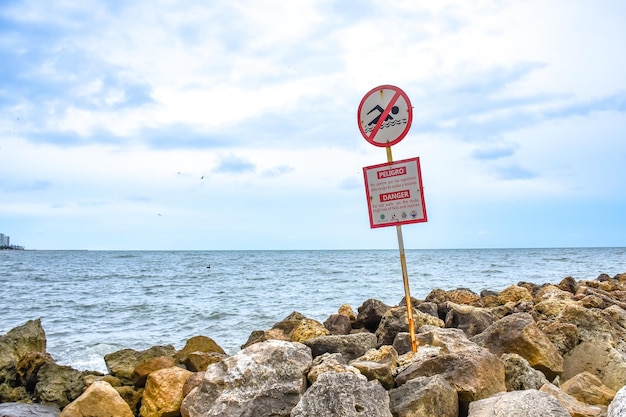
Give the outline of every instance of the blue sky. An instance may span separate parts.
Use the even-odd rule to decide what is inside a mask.
[[[370,229],[362,168],[386,162],[385,149],[371,145],[360,134],[355,113],[366,92],[382,84],[396,85],[406,92],[414,106],[412,130],[392,149],[394,160],[420,157],[428,222],[403,226],[404,243],[407,248],[626,246],[626,56],[624,52],[626,3],[618,0],[490,1],[403,1],[387,2],[328,0],[306,1],[72,1],[52,2],[3,0],[0,19],[0,231],[28,249],[397,249],[395,228]]]

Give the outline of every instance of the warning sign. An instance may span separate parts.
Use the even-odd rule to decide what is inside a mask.
[[[412,158],[404,160],[371,166],[363,168],[370,220],[370,227],[374,228],[413,223],[427,222],[427,217],[422,185],[419,158]]]
[[[382,85],[371,90],[363,97],[357,111],[358,124],[361,133],[368,142],[376,146],[383,147],[389,147],[401,141],[407,134],[411,126],[412,120],[412,108],[410,100],[404,91],[397,87],[392,85]]]

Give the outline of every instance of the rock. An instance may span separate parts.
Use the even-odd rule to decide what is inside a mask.
[[[536,323],[540,330],[544,333],[557,349],[562,356],[563,356],[578,344],[579,338],[578,328],[574,324],[557,321],[548,322],[547,320]]]
[[[132,376],[132,380],[135,387],[144,387],[149,374],[160,369],[163,369],[172,367],[176,364],[176,360],[170,356],[160,356],[158,357],[152,358],[138,365],[134,370]]]
[[[457,328],[461,330],[469,337],[479,334],[496,321],[496,318],[493,312],[489,309],[480,307],[461,305],[450,302],[447,302],[447,309],[448,311],[445,320],[445,327],[452,328]]]
[[[16,369],[21,385],[25,387],[29,392],[33,392],[37,381],[37,374],[42,366],[47,363],[54,363],[54,359],[48,353],[34,352],[29,352],[21,357],[17,364],[17,368]]]
[[[565,381],[576,376],[576,375],[586,371],[599,378],[604,385],[614,390],[618,390],[626,384],[626,362],[623,355],[615,349],[610,341],[606,340],[597,340],[593,341],[585,341],[579,344],[564,356],[564,369],[562,377]]]
[[[374,417],[392,417],[389,407],[389,396],[383,387],[376,381],[368,381],[365,377],[355,375],[351,373],[341,373],[329,372],[321,375],[317,380],[306,392],[290,413],[290,417],[359,417],[363,416]],[[256,414],[260,415],[270,415],[268,414]]]
[[[192,390],[200,385],[204,378],[205,372],[195,372],[188,377],[183,386],[183,391],[182,395],[184,399]]]
[[[432,346],[441,347],[443,352],[454,352],[469,349],[473,349],[477,347],[476,344],[468,339],[464,332],[458,329],[443,328],[427,325],[422,325],[416,335],[416,339],[418,347],[425,346]]]
[[[338,310],[338,314],[348,317],[351,322],[355,322],[357,317],[357,316],[350,305],[348,304],[344,304],[340,306]]]
[[[294,311],[284,319],[276,324],[270,329],[261,333],[256,331],[251,334],[246,343],[242,348],[248,347],[252,344],[270,340],[279,340],[299,342],[301,343],[312,338],[328,335],[331,333],[321,323],[315,320],[307,318],[299,312]]]
[[[604,385],[601,380],[594,375],[588,372],[583,372],[578,374],[561,384],[561,389],[566,393],[572,396],[581,402],[592,405],[608,406],[613,399],[616,393],[616,391]]]
[[[604,415],[602,407],[592,406],[579,401],[572,396],[565,393],[558,387],[549,383],[543,386],[539,391],[545,392],[555,397],[558,401],[569,413],[573,417],[600,417]]]
[[[202,417],[219,416],[223,417],[248,416],[288,416],[290,411],[299,401],[307,386],[306,375],[312,363],[311,350],[301,343],[275,340],[270,340],[250,345],[236,354],[220,362],[211,365],[207,368],[203,381],[184,399],[181,409],[182,417]]]
[[[165,346],[155,346],[142,351],[138,351],[131,349],[124,349],[108,354],[104,356],[105,363],[109,373],[123,381],[125,383],[132,384],[132,376],[136,367],[142,363],[156,357],[163,356],[169,356],[174,357],[176,350],[172,345]]]
[[[142,395],[142,404],[140,410],[141,417],[161,417],[176,416],[180,414],[180,409],[183,399],[183,387],[188,377],[192,374],[190,371],[176,367],[161,369],[150,373],[146,381],[146,385]]]
[[[618,390],[613,400],[609,406],[607,412],[607,417],[622,417],[626,415],[626,386],[625,386]]]
[[[499,320],[484,331],[470,340],[488,349],[497,356],[507,353],[516,353],[525,358],[533,368],[541,370],[551,380],[563,371],[563,359],[556,348],[543,332],[539,329],[531,316],[526,313],[516,313]]]
[[[331,335],[345,335],[350,333],[352,329],[352,324],[348,316],[340,314],[331,314],[324,323],[324,327],[328,330]]]
[[[361,372],[355,367],[348,364],[340,353],[325,353],[313,359],[313,364],[307,375],[308,380],[312,385],[321,374],[328,372],[350,372],[356,375],[361,375]]]
[[[76,399],[83,393],[84,387],[83,373],[68,366],[63,366],[52,363],[46,363],[42,365],[37,374],[37,382],[34,389],[34,397],[37,402],[47,404],[54,404],[62,408]]]
[[[417,300],[412,303],[413,307],[422,312],[437,318],[439,318],[438,311],[438,305],[434,303],[430,302],[426,302]],[[403,304],[398,304],[401,305],[405,305]]]
[[[396,383],[399,387],[415,377],[441,375],[458,393],[460,415],[466,415],[468,407],[471,402],[486,398],[496,393],[506,390],[504,367],[499,358],[486,349],[473,345],[461,350],[452,352],[445,352],[445,349],[439,348],[439,352],[434,354],[421,355],[422,346],[418,350],[418,354],[413,356],[407,364],[400,367],[395,378]]]
[[[560,315],[565,306],[574,305],[573,294],[567,291],[564,291],[553,285],[547,285],[539,290],[534,296],[535,308],[536,312],[543,315],[547,318],[552,318]]]
[[[561,290],[569,292],[573,294],[577,294],[577,285],[576,281],[573,277],[569,276],[564,278],[563,278],[559,284],[556,286]]]
[[[426,417],[430,416],[445,417],[457,417],[459,414],[458,396],[456,391],[441,375],[437,375],[430,377],[417,377],[409,381],[400,387],[389,391],[390,403],[390,409],[394,417],[417,417],[421,416]]]
[[[357,333],[348,335],[332,335],[319,337],[305,341],[304,344],[310,348],[313,356],[316,357],[324,353],[340,353],[346,361],[351,361],[365,354],[369,349],[376,348],[377,344],[377,339],[375,335],[370,333]]]
[[[102,381],[96,381],[88,387],[86,391],[64,408],[58,417],[134,417],[134,414],[129,406],[111,385]]]
[[[572,417],[569,413],[552,395],[533,389],[529,390],[498,393],[488,398],[472,402],[469,406],[469,410],[468,417]]]
[[[549,382],[543,373],[531,367],[526,359],[515,353],[504,353],[501,357],[504,366],[505,374],[505,382],[507,391],[534,389],[539,389],[545,384]]]
[[[576,304],[565,305],[556,320],[563,323],[569,323],[577,326],[580,340],[594,342],[598,340],[607,340],[612,343],[619,339],[619,335],[615,335],[615,330],[612,326],[607,317],[602,311],[596,310],[588,309]]]
[[[186,359],[189,354],[194,352],[211,353],[225,354],[224,350],[211,338],[206,336],[196,336],[187,340],[184,347],[175,354],[174,357],[179,363],[184,363]]]
[[[527,288],[515,285],[512,285],[503,290],[497,297],[497,301],[499,305],[504,305],[510,302],[516,303],[520,301],[534,301],[531,292]]]
[[[8,395],[11,390],[19,386],[19,377],[17,371],[17,365],[21,358],[30,353],[34,352],[44,354],[46,353],[46,337],[40,319],[27,321],[25,324],[14,328],[4,335],[0,336],[0,402],[11,401],[14,395]]]
[[[0,403],[0,417],[58,417],[60,412],[59,407],[52,405],[34,404],[16,403]]]
[[[410,333],[406,332],[399,332],[396,336],[394,340],[392,345],[399,355],[403,355],[404,354],[412,351],[412,344],[410,336]]]
[[[353,326],[355,328],[363,327],[372,333],[376,331],[384,314],[393,307],[387,305],[381,301],[372,298],[365,301],[358,309],[358,314]]]
[[[140,404],[142,393],[141,393],[130,386],[112,386],[118,393],[122,399],[126,402],[133,413],[133,415],[138,415],[139,413]]]
[[[378,349],[372,349],[368,351],[362,356],[350,362],[350,365],[357,369],[370,380],[378,380],[385,389],[390,389],[395,385],[393,373],[397,367],[397,361],[398,355],[393,346],[383,346]]]
[[[228,357],[226,354],[221,354],[214,352],[190,352],[186,357],[183,363],[188,370],[194,372],[198,372],[205,371],[208,366],[212,364],[223,360]]]
[[[306,318],[301,320],[299,324],[293,331],[291,335],[291,341],[296,342],[302,343],[310,339],[318,337],[330,335],[330,332],[325,328],[323,324],[315,320]]]
[[[408,320],[406,307],[393,307],[384,314],[376,331],[377,342],[378,346],[387,345],[392,345],[395,338],[398,333],[408,331]],[[413,313],[414,327],[416,332],[423,325],[431,325],[444,328],[445,324],[441,319],[422,312],[414,308]]]

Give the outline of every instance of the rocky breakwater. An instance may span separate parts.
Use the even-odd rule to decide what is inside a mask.
[[[563,279],[559,284],[538,285],[521,282],[498,293],[487,290],[479,294],[466,289],[434,290],[423,300],[412,300],[418,350],[412,353],[404,300],[392,307],[372,298],[366,301],[355,311],[346,304],[322,323],[294,312],[271,328],[253,332],[237,354],[229,356],[208,336],[191,337],[180,351],[171,346],[156,346],[143,351],[125,349],[106,355],[107,375],[58,365],[46,351],[46,337],[39,320],[30,321],[0,337],[0,417],[44,416],[59,417],[127,417],[289,416],[294,417],[357,416],[439,416],[444,417],[529,416],[626,416],[626,273],[611,277],[603,275],[594,280]]]

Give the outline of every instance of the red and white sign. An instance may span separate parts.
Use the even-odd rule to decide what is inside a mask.
[[[371,166],[363,168],[370,220],[370,227],[374,228],[413,223],[426,222],[427,217],[422,185],[419,158],[412,158],[404,160]]]
[[[409,99],[405,92],[399,88],[391,85],[383,85],[370,90],[363,98],[359,106],[357,114],[359,128],[364,138],[370,143],[376,146],[383,147],[389,147],[399,142],[405,137],[409,130],[412,122],[412,107]]]

